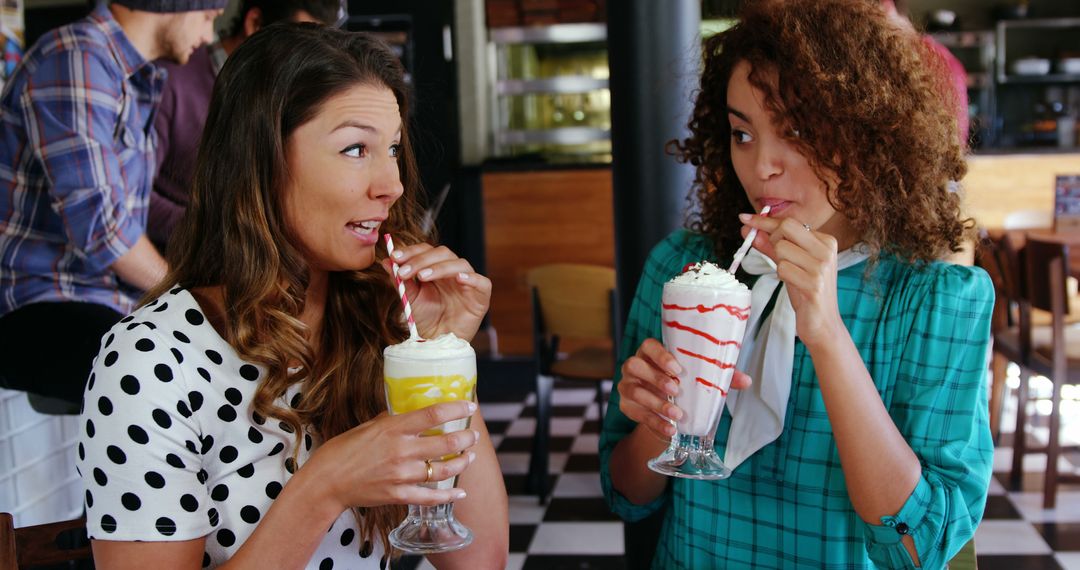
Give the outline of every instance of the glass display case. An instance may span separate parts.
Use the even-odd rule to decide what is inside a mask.
[[[611,157],[611,140],[610,97],[605,24],[580,23],[532,27],[508,27],[491,29],[489,35],[495,100],[492,106],[492,151],[495,157],[538,155],[549,161],[588,162],[609,162]]]

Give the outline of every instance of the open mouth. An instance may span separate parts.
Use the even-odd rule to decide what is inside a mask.
[[[378,229],[381,223],[381,220],[367,220],[365,221],[348,223],[347,226],[354,234],[365,237],[373,236],[377,236]]]

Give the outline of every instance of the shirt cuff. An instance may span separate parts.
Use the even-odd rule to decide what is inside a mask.
[[[864,534],[867,540],[868,552],[876,564],[891,568],[916,568],[908,550],[901,541],[904,536],[911,535],[920,558],[925,554],[919,547],[924,542],[915,538],[925,538],[926,530],[922,528],[932,505],[933,490],[926,477],[922,476],[914,490],[897,514],[880,518],[882,525],[864,524]]]

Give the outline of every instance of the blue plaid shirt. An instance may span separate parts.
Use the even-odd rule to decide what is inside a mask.
[[[619,391],[613,391],[600,440],[601,481],[607,501],[616,514],[627,520],[636,520],[667,507],[653,568],[795,569],[824,570],[915,569],[901,538],[901,531],[911,533],[923,568],[940,569],[971,539],[984,511],[994,454],[988,424],[986,369],[990,314],[995,300],[992,285],[984,270],[936,262],[920,269],[884,255],[867,280],[866,262],[838,271],[838,308],[891,417],[922,463],[922,477],[901,510],[877,524],[867,524],[856,514],[850,500],[831,427],[809,353],[800,341],[795,344],[791,392],[782,435],[738,467],[727,481],[698,481],[670,478],[666,492],[649,505],[635,505],[612,487],[609,463],[613,448],[637,425],[619,411]],[[621,359],[628,358],[647,337],[661,339],[660,304],[663,283],[679,273],[686,263],[717,258],[708,239],[681,229],[657,245],[646,263],[624,332]],[[717,430],[716,446],[722,458],[732,418],[725,409]]]
[[[0,316],[31,303],[51,301],[81,301],[105,305],[127,314],[140,292],[120,281],[109,267],[132,247],[145,230],[149,195],[154,173],[153,115],[159,101],[165,73],[144,59],[126,37],[106,6],[102,5],[84,19],[46,34],[30,49],[0,95],[0,285]]]

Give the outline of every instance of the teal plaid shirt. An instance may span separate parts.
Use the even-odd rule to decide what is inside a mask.
[[[923,465],[921,480],[899,512],[872,526],[861,520],[851,505],[833,436],[809,352],[796,340],[791,393],[781,437],[749,458],[725,481],[695,481],[672,478],[664,494],[651,504],[635,505],[613,489],[608,466],[612,450],[637,425],[620,412],[618,391],[613,392],[600,439],[601,478],[605,496],[612,510],[626,521],[638,520],[667,506],[653,568],[796,568],[817,569],[914,568],[897,529],[911,533],[924,569],[942,568],[973,535],[983,513],[992,466],[993,449],[988,424],[986,378],[990,315],[994,298],[991,281],[982,269],[935,263],[919,269],[884,255],[867,280],[865,261],[838,273],[839,310],[891,417]],[[621,359],[631,356],[645,339],[661,337],[659,306],[663,284],[690,262],[716,258],[708,239],[681,229],[656,246],[646,264],[624,331]],[[726,409],[717,430],[716,447],[722,458],[731,421]]]

